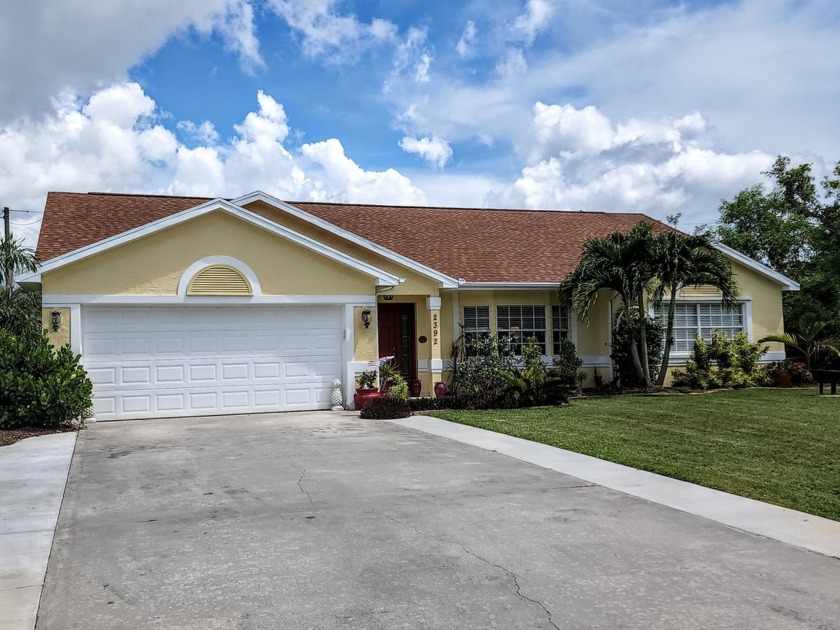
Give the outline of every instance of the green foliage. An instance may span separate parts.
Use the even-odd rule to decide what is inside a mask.
[[[400,374],[396,374],[391,378],[388,390],[391,397],[395,399],[405,400],[408,398],[409,390],[407,381]]]
[[[79,362],[80,357],[72,352],[68,346],[55,349],[49,344],[46,334],[36,337],[15,337],[0,330],[0,428],[11,428],[24,426],[45,427],[68,426],[72,420],[80,418],[91,405],[92,385]]]
[[[655,237],[651,249],[652,264],[655,270],[656,282],[651,293],[651,301],[660,302],[668,293],[668,304],[662,360],[656,382],[660,386],[664,385],[673,340],[674,316],[677,292],[680,287],[710,285],[720,290],[722,303],[727,306],[734,305],[739,291],[729,260],[720,252],[714,248],[714,242],[706,235],[687,236],[673,231],[665,231]]]
[[[39,337],[42,331],[41,310],[41,292],[25,292],[15,288],[12,292],[0,291],[0,330],[5,331],[17,337]]]
[[[801,283],[801,290],[785,295],[785,321],[797,323],[804,314],[826,322],[830,334],[840,335],[840,245],[840,161],[821,184],[822,195],[815,181],[810,163],[791,167],[790,158],[779,156],[771,169],[763,174],[770,177],[774,183],[769,190],[763,185],[756,185],[737,194],[733,200],[722,202],[720,219],[710,232],[714,238],[770,266]]]
[[[369,400],[359,414],[361,418],[370,419],[396,419],[409,417],[411,414],[411,408],[407,400],[388,396],[383,396]]]
[[[805,315],[797,323],[796,328],[799,332],[791,332],[769,335],[759,340],[759,343],[772,342],[782,343],[799,354],[804,359],[807,369],[826,367],[831,360],[840,356],[840,340],[829,335],[827,322],[818,320],[813,316]]]
[[[452,361],[449,383],[449,391],[452,396],[458,399],[464,408],[490,408],[498,405],[508,389],[508,381],[506,377],[515,367],[515,358],[511,356],[495,334],[466,337],[462,336],[453,343],[451,355]]]
[[[546,392],[547,402],[554,404],[567,402],[570,395],[578,392],[585,376],[580,370],[584,362],[578,356],[574,343],[567,339],[563,339],[560,344],[560,353],[555,356],[552,367],[548,369],[548,380],[546,384]]]
[[[654,239],[651,225],[642,220],[626,233],[614,232],[605,237],[586,240],[577,268],[567,276],[561,284],[560,295],[562,300],[570,302],[573,310],[586,322],[590,311],[601,291],[609,291],[620,297],[624,305],[625,317],[629,320],[632,309],[644,310],[644,297],[649,286],[656,277],[652,255]],[[634,329],[631,334],[630,357],[637,381],[648,386],[652,385],[651,372],[647,356],[647,345],[642,341],[646,335],[646,320],[640,320],[638,331]]]
[[[760,356],[768,349],[759,343],[751,343],[745,333],[737,333],[731,340],[721,331],[713,330],[711,343],[707,343],[701,337],[696,339],[690,358],[687,362],[684,370],[674,370],[673,375],[673,386],[701,389],[740,388],[768,384],[768,372],[760,368],[758,362]]]
[[[374,389],[377,377],[377,372],[374,370],[369,370],[361,373],[358,378],[359,384],[359,389]]]
[[[623,387],[641,387],[645,384],[639,380],[631,356],[631,345],[633,337],[625,316],[620,313],[616,319],[613,334],[611,350],[611,358],[616,365],[619,383]],[[656,319],[645,315],[647,347],[648,358],[651,372],[656,372],[662,355],[664,336],[664,326]],[[630,318],[637,337],[641,326],[640,318],[637,311],[633,311]]]
[[[565,340],[561,345],[561,352],[551,367],[545,365],[541,351],[542,347],[535,339],[528,339],[522,347],[523,355],[519,358],[510,355],[507,345],[492,334],[467,338],[461,337],[455,342],[452,349],[453,365],[450,377],[450,396],[446,396],[446,405],[451,408],[482,409],[498,407],[507,408],[563,403],[579,387],[578,372],[581,362],[576,354],[574,344]]]

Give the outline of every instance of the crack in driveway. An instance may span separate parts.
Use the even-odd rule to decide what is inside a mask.
[[[512,578],[516,589],[516,595],[524,601],[535,604],[541,608],[545,615],[549,624],[557,630],[561,630],[554,621],[552,614],[541,601],[532,598],[522,593],[522,589],[519,580],[519,576],[515,572],[504,566],[493,562],[472,551],[463,543],[438,536],[422,530],[412,523],[406,521],[402,521],[388,514],[371,509],[371,511],[389,520],[402,526],[409,527],[419,535],[447,544],[459,547],[467,554],[490,566],[500,570],[504,572]]]
[[[302,471],[300,476],[297,482],[297,484],[300,490],[307,498],[312,507],[314,507],[314,503],[310,494],[310,493],[305,490],[303,486],[303,480],[306,474],[306,470],[305,467]]]

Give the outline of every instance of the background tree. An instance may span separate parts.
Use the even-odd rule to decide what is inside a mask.
[[[614,232],[605,237],[586,240],[577,268],[565,278],[560,289],[561,299],[570,303],[576,314],[586,322],[600,291],[607,290],[622,300],[624,306],[622,313],[631,335],[630,352],[637,380],[648,387],[652,385],[648,356],[646,323],[644,317],[638,318],[638,326],[634,325],[633,312],[645,313],[645,293],[653,278],[650,255],[653,241],[652,226],[643,220],[626,233]]]
[[[663,355],[656,382],[660,386],[664,385],[672,346],[677,290],[683,286],[711,285],[720,290],[722,303],[726,306],[733,306],[738,293],[738,288],[728,259],[714,248],[712,240],[706,235],[687,236],[679,232],[667,231],[656,236],[652,244],[652,265],[657,281],[651,290],[651,299],[658,302],[664,299],[666,291],[669,295]]]
[[[717,240],[766,264],[800,283],[802,291],[785,294],[785,319],[795,327],[810,313],[826,323],[826,330],[835,335],[840,334],[840,161],[818,187],[810,164],[791,166],[790,158],[779,156],[770,170],[762,173],[772,179],[772,186],[769,190],[761,184],[742,190],[730,201],[721,202],[719,222],[711,228],[711,235]]]
[[[0,276],[0,329],[4,330],[15,336],[39,335],[42,327],[40,310],[41,306],[41,293],[24,292],[12,282],[8,281],[5,270],[10,269],[15,273],[28,272],[35,272],[38,267],[38,262],[33,250],[24,246],[21,240],[10,237],[0,241],[0,268],[5,271]]]

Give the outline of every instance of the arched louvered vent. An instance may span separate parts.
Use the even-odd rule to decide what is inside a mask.
[[[196,274],[190,282],[187,289],[187,295],[192,296],[249,296],[253,294],[251,286],[245,277],[237,270],[227,265],[211,265],[204,268]]]

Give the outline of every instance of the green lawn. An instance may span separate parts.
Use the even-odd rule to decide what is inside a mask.
[[[438,411],[431,414],[441,418],[531,440],[826,517],[840,521],[840,398],[819,397],[815,389],[754,389],[687,395],[595,397],[573,400],[569,406],[487,411]]]

